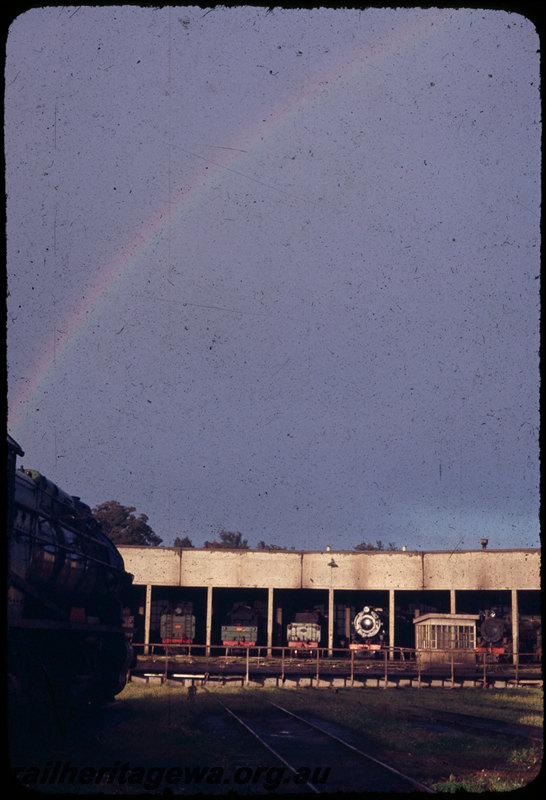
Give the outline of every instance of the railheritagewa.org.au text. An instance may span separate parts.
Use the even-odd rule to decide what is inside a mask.
[[[135,786],[148,791],[154,791],[161,788],[190,787],[200,786],[205,792],[208,787],[224,785],[227,789],[247,785],[259,786],[268,791],[273,791],[283,785],[326,784],[331,770],[329,766],[301,766],[293,770],[283,766],[240,766],[232,770],[219,766],[140,766],[118,761],[108,766],[75,765],[68,761],[49,761],[42,767],[15,767],[13,771],[16,778],[22,785],[38,789],[48,786],[71,787],[96,785],[102,789],[117,786]]]

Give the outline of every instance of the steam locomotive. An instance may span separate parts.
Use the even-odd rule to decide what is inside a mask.
[[[481,611],[478,631],[477,652],[480,659],[485,655],[488,660],[500,662],[510,661],[513,653],[512,630],[512,614],[505,609],[496,607]],[[519,641],[518,656],[522,662],[531,661],[539,661],[542,655],[541,616],[533,614],[521,614],[518,619]]]
[[[317,611],[296,612],[293,622],[288,624],[287,629],[287,641],[289,647],[297,650],[314,649],[318,648],[322,637],[322,615]]]
[[[16,467],[17,456],[25,455],[20,446],[8,434],[7,441],[8,471],[7,475],[8,587],[8,660],[9,696],[12,703],[33,701],[41,705],[49,700],[55,707],[69,709],[82,703],[109,701],[124,688],[132,655],[129,632],[123,623],[123,599],[133,577],[126,572],[121,555],[104,533],[88,507],[78,497],[70,496],[37,471]]]
[[[193,610],[193,603],[187,601],[177,602],[174,608],[167,607],[160,615],[160,636],[163,644],[192,644],[195,638],[195,631],[196,619]]]
[[[382,608],[377,608],[365,605],[362,610],[355,615],[353,622],[353,631],[352,640],[348,647],[355,651],[357,655],[364,657],[368,656],[375,657],[380,651],[384,641],[385,635],[385,616]]]
[[[226,616],[226,622],[221,628],[221,634],[222,644],[226,646],[247,647],[255,646],[258,638],[260,619],[260,615],[256,608],[245,602],[236,602]]]
[[[505,619],[494,609],[489,609],[482,613],[479,628],[479,636],[476,651],[479,655],[486,654],[496,661],[501,660],[511,651],[511,647],[507,647],[507,642],[505,638]]]

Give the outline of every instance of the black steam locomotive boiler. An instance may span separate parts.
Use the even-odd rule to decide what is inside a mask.
[[[8,471],[7,480],[8,583],[7,590],[9,700],[51,702],[57,707],[71,708],[82,703],[109,701],[124,688],[131,659],[130,631],[123,625],[123,598],[132,581],[132,576],[126,572],[121,555],[104,533],[88,507],[78,497],[70,496],[37,471],[22,468],[16,470],[16,458],[24,454],[19,445],[8,434],[7,441]]]

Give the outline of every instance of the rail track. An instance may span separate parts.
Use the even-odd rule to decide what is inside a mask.
[[[418,791],[434,794],[432,790],[361,749],[327,727],[327,723],[320,724],[306,719],[276,704],[270,702],[258,712],[235,710],[217,698],[218,702],[230,717],[249,732],[280,761],[287,772],[285,783],[290,783],[293,788],[313,793],[350,792],[356,793],[385,792],[407,793]]]

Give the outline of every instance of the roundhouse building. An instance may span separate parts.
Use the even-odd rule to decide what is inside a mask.
[[[292,551],[242,550],[125,546],[119,546],[127,570],[134,575],[131,613],[135,615],[136,641],[142,644],[146,653],[149,646],[160,642],[160,616],[163,609],[181,603],[192,603],[195,616],[195,642],[209,649],[221,644],[220,629],[234,603],[244,601],[258,610],[262,621],[259,644],[271,652],[272,648],[286,645],[286,628],[298,612],[313,610],[320,612],[323,623],[321,646],[330,650],[348,645],[351,639],[351,621],[363,605],[382,609],[386,618],[387,640],[390,648],[415,647],[414,618],[427,613],[487,615],[493,613],[504,616],[513,659],[541,649],[540,549],[487,550],[487,541],[483,540],[477,550],[431,551]]]

